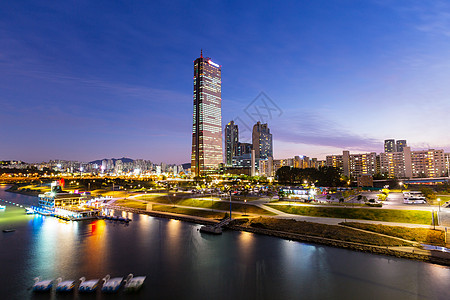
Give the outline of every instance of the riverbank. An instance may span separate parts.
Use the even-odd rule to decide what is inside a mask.
[[[357,236],[353,242],[329,237],[339,232],[345,236],[349,237],[349,232],[344,231],[350,228],[342,226],[329,225],[306,222],[298,223],[296,227],[303,228],[307,225],[311,228],[315,228],[315,234],[326,232],[324,236],[320,236],[283,230],[276,230],[282,227],[291,225],[302,221],[288,220],[283,220],[271,218],[259,218],[251,220],[246,218],[244,219],[237,219],[225,227],[232,230],[251,232],[257,234],[262,234],[302,242],[319,244],[334,247],[375,254],[415,260],[438,264],[446,266],[450,266],[450,254],[443,252],[432,250],[425,250],[415,247],[412,241],[406,242],[394,237],[382,238],[376,234],[370,235],[358,235],[356,231],[352,233]],[[206,218],[175,214],[166,212],[145,211],[143,210],[114,205],[110,208],[136,213],[165,218],[206,225],[214,224],[220,221]],[[381,241],[385,242],[385,244],[375,244]],[[250,224],[263,224],[261,225],[252,225]],[[265,220],[271,220],[269,223]],[[273,223],[275,219],[277,223]]]

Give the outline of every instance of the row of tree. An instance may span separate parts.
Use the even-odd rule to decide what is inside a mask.
[[[276,179],[281,183],[295,184],[296,183],[305,183],[305,181],[310,184],[313,183],[317,186],[326,186],[330,187],[335,186],[342,186],[342,182],[341,177],[337,168],[331,167],[319,167],[319,169],[313,168],[307,168],[303,169],[297,168],[293,168],[288,166],[284,166],[277,170],[276,175]]]

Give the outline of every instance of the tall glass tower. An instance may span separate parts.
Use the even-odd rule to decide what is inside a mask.
[[[194,73],[193,116],[192,141],[191,172],[197,176],[216,170],[219,164],[223,162],[222,141],[221,110],[221,66],[213,62],[210,58],[204,57],[201,51],[201,56],[194,61]]]
[[[233,156],[237,156],[237,151],[239,139],[238,134],[238,125],[235,124],[234,121],[231,121],[226,125],[225,130],[225,162],[227,166],[231,166],[232,164],[232,160]]]
[[[259,121],[254,125],[252,134],[253,150],[255,150],[255,159],[257,160],[264,159],[268,159],[269,157],[273,157],[273,150],[272,135],[269,128],[267,123],[262,125]]]

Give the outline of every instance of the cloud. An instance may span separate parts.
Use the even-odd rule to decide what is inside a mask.
[[[299,144],[306,144],[318,146],[336,147],[342,149],[372,151],[379,150],[381,143],[379,140],[366,136],[355,134],[343,128],[343,126],[327,118],[327,117],[309,113],[299,114],[297,118],[290,116],[279,120],[275,120],[272,132],[275,140]]]

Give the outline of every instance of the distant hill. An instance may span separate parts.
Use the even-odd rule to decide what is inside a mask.
[[[130,158],[126,158],[124,157],[122,158],[117,158],[119,159],[113,158],[110,159],[114,161],[114,163],[118,160],[120,160],[125,163],[129,163],[134,161],[134,160]],[[103,160],[110,160],[107,158],[103,158],[105,159],[97,160],[89,162],[90,164],[94,164],[101,165]]]

